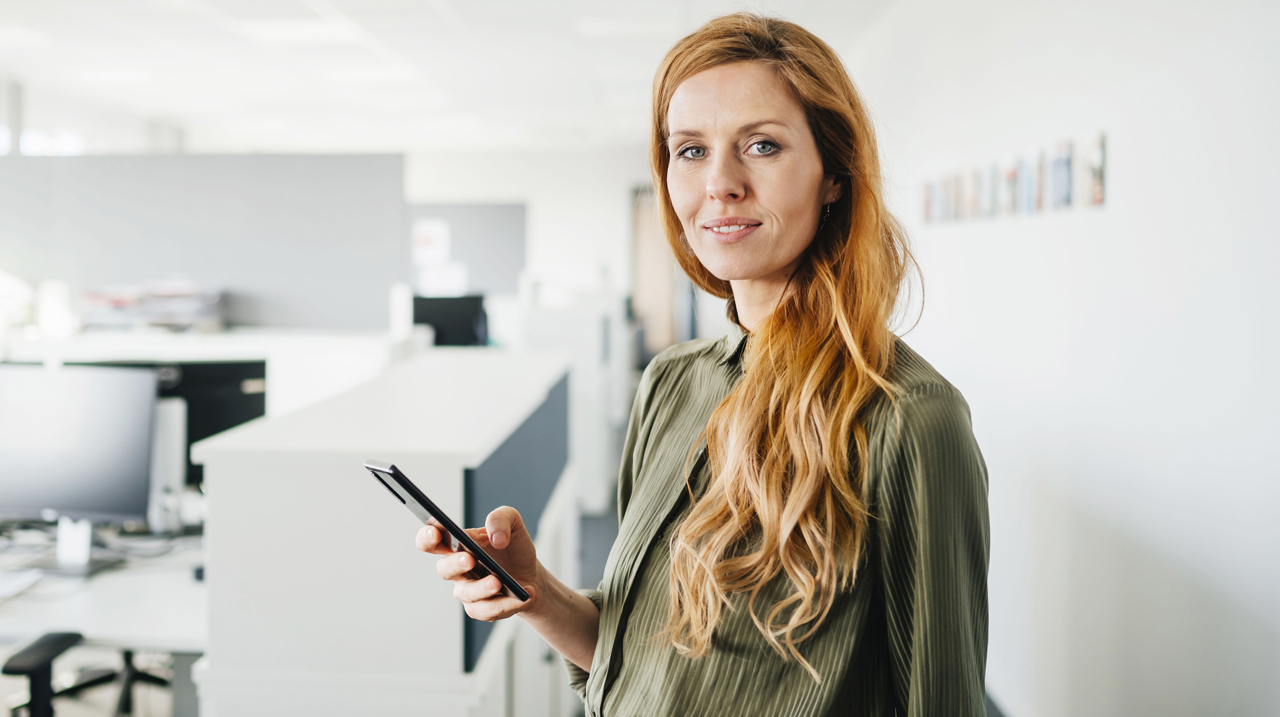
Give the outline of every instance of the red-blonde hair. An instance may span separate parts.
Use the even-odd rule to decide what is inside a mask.
[[[698,287],[729,302],[730,319],[737,320],[729,283],[712,275],[685,247],[666,181],[669,164],[667,113],[673,92],[688,78],[712,67],[735,62],[762,62],[774,70],[804,109],[826,173],[838,179],[841,190],[774,312],[751,332],[741,380],[716,409],[705,430],[711,480],[672,536],[670,586],[672,602],[665,635],[682,655],[703,656],[732,593],[746,593],[751,617],[774,650],[801,663],[819,682],[821,678],[796,648],[815,632],[831,609],[837,594],[854,582],[867,524],[865,488],[868,443],[862,414],[880,391],[893,396],[889,380],[896,339],[889,327],[907,271],[913,263],[902,228],[885,208],[873,124],[837,54],[816,36],[793,23],[743,12],[714,19],[677,43],[663,60],[654,82],[650,157],[662,225],[680,266]],[[783,573],[791,584],[789,593],[760,615],[757,603],[764,587]]]

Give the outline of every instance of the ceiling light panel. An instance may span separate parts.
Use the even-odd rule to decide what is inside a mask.
[[[279,46],[316,46],[361,44],[364,40],[362,33],[349,25],[337,23],[321,18],[272,18],[239,23],[239,32],[247,38],[266,45]]]
[[[12,24],[0,24],[0,47],[11,48],[27,48],[44,47],[50,44],[52,38],[45,33],[24,25]]]
[[[215,13],[233,20],[247,21],[265,19],[303,19],[316,17],[316,13],[298,0],[169,0],[172,4],[207,13]]]

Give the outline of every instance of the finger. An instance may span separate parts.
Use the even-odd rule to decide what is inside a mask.
[[[448,554],[454,552],[455,539],[439,523],[432,519],[418,531],[416,543],[419,550],[435,554]],[[483,528],[474,528],[463,531],[484,548],[488,545],[487,535]]]
[[[512,536],[524,530],[522,519],[518,511],[508,506],[502,506],[489,513],[486,519],[485,529],[488,535],[489,541],[496,549],[505,549],[510,543]]]
[[[438,575],[445,580],[454,580],[467,579],[463,576],[476,566],[475,558],[463,550],[440,558],[436,565]]]
[[[468,615],[475,619],[490,622],[506,618],[524,611],[534,602],[534,589],[529,586],[523,586],[530,594],[530,600],[525,602],[504,593],[490,598],[470,603],[464,603],[464,608]]]
[[[464,603],[471,603],[489,599],[501,594],[503,587],[500,581],[495,576],[491,575],[479,580],[459,580],[454,583],[453,596],[458,600]]]
[[[416,536],[416,545],[418,550],[429,553],[436,554],[447,554],[452,552],[442,539],[442,533],[437,527],[430,525],[424,525],[418,532]]]
[[[490,548],[492,544],[488,534],[486,528],[473,528],[463,531],[482,548]]]

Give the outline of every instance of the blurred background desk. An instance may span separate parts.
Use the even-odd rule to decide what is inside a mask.
[[[12,335],[0,344],[0,360],[18,363],[139,363],[176,366],[186,363],[264,363],[263,383],[249,385],[249,391],[265,392],[265,415],[280,415],[333,396],[377,375],[394,358],[411,350],[409,340],[395,340],[386,332],[355,332],[240,328],[221,333],[119,332],[105,331],[81,333],[65,339],[28,339]]]
[[[199,712],[190,667],[205,650],[208,634],[207,590],[204,583],[195,581],[192,568],[203,563],[203,551],[197,538],[180,539],[172,552],[154,558],[131,558],[126,567],[98,574],[89,579],[46,576],[26,591],[0,603],[0,643],[17,644],[48,632],[69,631],[83,633],[86,645],[113,649],[164,652],[173,655],[173,717],[193,717]]]

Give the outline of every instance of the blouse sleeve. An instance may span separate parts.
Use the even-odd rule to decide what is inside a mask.
[[[987,581],[989,538],[986,468],[972,431],[968,406],[953,386],[933,385],[920,387],[898,399],[898,416],[889,415],[878,481],[873,490],[876,514],[869,525],[877,532],[895,699],[909,717],[941,716],[985,716],[984,678],[988,628]]]
[[[580,698],[585,699],[586,684],[590,673],[566,658],[562,658],[567,670],[570,688],[576,692]],[[595,605],[598,610],[602,609],[603,595],[601,590],[585,589],[576,591],[589,598]]]

